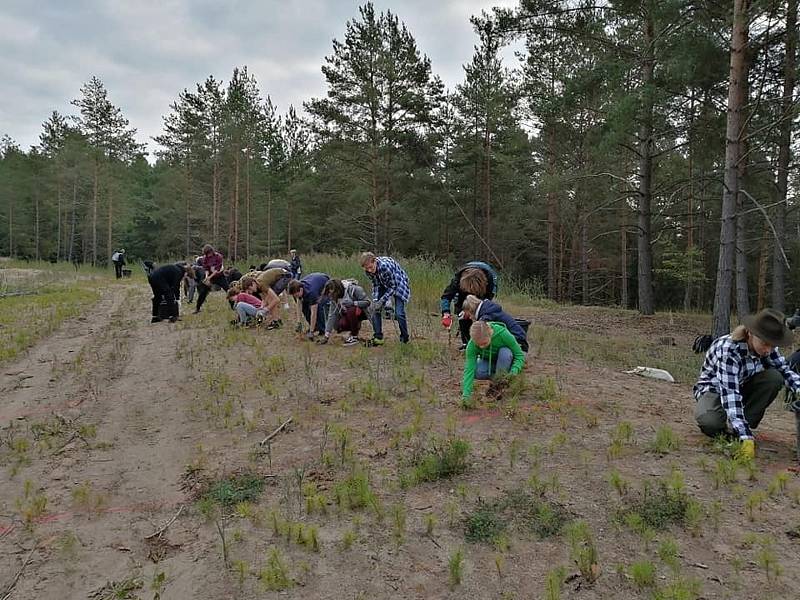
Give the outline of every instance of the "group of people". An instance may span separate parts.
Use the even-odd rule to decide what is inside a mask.
[[[177,263],[156,268],[148,277],[153,291],[153,321],[178,319],[178,301],[181,281],[198,289],[197,313],[214,285],[227,291],[227,297],[236,314],[233,324],[246,325],[252,322],[266,322],[268,330],[283,326],[280,295],[284,294],[296,300],[297,332],[320,344],[327,344],[334,333],[344,333],[343,345],[357,345],[363,322],[371,322],[373,337],[362,341],[369,346],[383,346],[383,314],[391,315],[396,322],[401,344],[411,341],[406,308],[412,294],[408,274],[395,258],[364,252],[359,261],[371,286],[371,295],[356,280],[335,278],[319,271],[303,275],[299,255],[293,250],[289,261],[276,259],[244,274],[223,267],[222,255],[208,244],[195,264]],[[696,421],[701,431],[708,436],[724,436],[741,441],[741,454],[747,459],[756,455],[753,432],[783,387],[800,394],[800,351],[786,361],[779,349],[792,346],[792,334],[784,314],[767,308],[756,315],[746,315],[733,333],[714,339],[707,351],[694,391]],[[523,369],[529,348],[525,321],[513,318],[494,299],[499,287],[497,272],[488,263],[472,260],[457,270],[441,295],[441,324],[449,330],[457,314],[459,336],[465,359],[462,383],[462,405],[471,406],[474,380],[494,378],[501,374],[516,375]]]

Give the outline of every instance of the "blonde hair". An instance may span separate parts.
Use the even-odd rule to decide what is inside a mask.
[[[492,337],[493,331],[488,322],[482,321],[474,321],[470,328],[470,338],[479,346],[484,346],[490,342]]]
[[[731,333],[731,337],[732,341],[740,342],[748,339],[750,333],[748,329],[743,325],[738,325]]]
[[[470,267],[464,270],[461,275],[459,282],[459,288],[470,294],[478,296],[484,296],[486,293],[488,285],[486,274],[479,268]]]
[[[371,252],[363,252],[360,256],[360,265],[363,267],[370,263],[374,262],[377,258],[375,254]]]
[[[476,314],[481,301],[477,296],[470,294],[465,299],[462,306],[463,310],[470,313],[475,318]]]

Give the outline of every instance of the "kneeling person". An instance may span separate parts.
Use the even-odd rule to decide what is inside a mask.
[[[484,380],[501,373],[508,373],[513,376],[521,372],[525,362],[525,355],[516,339],[511,334],[503,323],[495,322],[475,321],[470,328],[470,340],[467,344],[462,386],[462,404],[469,408],[472,404],[471,398],[475,379]]]
[[[698,380],[693,389],[695,400],[695,417],[701,431],[708,436],[727,435],[736,437],[743,442],[741,452],[745,458],[753,458],[755,454],[753,430],[759,425],[767,408],[785,385],[796,391],[800,391],[800,376],[790,368],[778,348],[792,345],[792,334],[786,325],[784,315],[774,309],[765,309],[754,315],[747,315],[733,332],[714,341],[708,350]]]

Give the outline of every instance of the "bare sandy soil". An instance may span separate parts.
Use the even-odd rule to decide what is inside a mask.
[[[689,386],[648,380],[574,359],[557,361],[549,348],[533,348],[523,375],[527,384],[497,401],[484,400],[473,411],[459,408],[462,356],[433,318],[411,313],[414,344],[401,349],[390,323],[385,348],[345,348],[337,341],[323,347],[297,339],[290,324],[278,331],[232,329],[222,295],[213,295],[202,315],[187,315],[176,325],[149,323],[149,290],[130,284],[112,285],[92,313],[69,322],[20,361],[0,369],[0,598],[48,600],[78,598],[248,599],[253,598],[546,598],[546,575],[562,565],[561,598],[649,598],[677,582],[696,582],[697,594],[662,598],[799,598],[800,483],[795,472],[793,418],[775,403],[759,430],[757,468],[726,482],[716,476],[727,462],[694,427]],[[561,508],[569,521],[585,520],[596,545],[596,582],[580,575],[564,531],[543,538],[510,516],[505,535],[491,543],[465,540],[466,521],[475,510],[522,488]],[[682,345],[697,333],[694,321],[664,315],[644,321],[610,311],[537,311],[536,318],[550,326],[633,337],[665,329],[668,318]],[[701,507],[697,519],[639,533],[619,515],[649,488],[680,471],[684,493]],[[471,445],[467,471],[451,478],[407,486],[402,478],[414,453],[431,445],[431,438],[461,437]],[[214,481],[244,472],[264,477],[264,490],[252,504],[220,508],[210,517],[195,500]],[[335,490],[354,470],[368,472],[375,503],[353,510],[337,504]],[[289,583],[284,591],[269,591],[269,557],[276,549]],[[655,566],[653,585],[637,586],[629,565],[646,559]],[[678,447],[662,453],[650,449],[661,425],[674,431]],[[459,547],[465,554],[460,584],[451,585],[448,562]],[[297,524],[317,528],[318,546],[298,542]],[[677,561],[664,560],[658,552],[669,539],[677,543]],[[612,469],[629,483],[623,496],[609,482]],[[614,447],[622,422],[630,424],[630,436]],[[263,446],[258,443],[291,417],[292,421]],[[162,535],[146,539],[169,522]]]

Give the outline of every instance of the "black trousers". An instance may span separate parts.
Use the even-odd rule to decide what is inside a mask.
[[[152,304],[152,317],[164,317],[159,314],[159,307],[163,300],[167,305],[167,313],[166,317],[173,317],[177,318],[179,309],[178,305],[179,291],[179,287],[171,287],[168,282],[163,281],[159,278],[150,278],[149,281],[153,293]]]
[[[199,312],[207,297],[211,290],[211,286],[207,285],[203,282],[198,282],[197,286],[198,294],[196,309],[195,311]],[[211,285],[216,285],[226,291],[228,290],[229,286],[227,279],[224,275],[219,275],[211,280]]]
[[[115,273],[117,279],[120,279],[122,276],[123,263],[118,261],[114,261]]]

